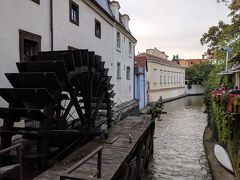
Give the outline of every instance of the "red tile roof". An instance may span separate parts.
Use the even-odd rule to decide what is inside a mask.
[[[144,68],[145,67],[147,62],[147,58],[143,56],[136,56],[135,59],[135,64],[136,66]]]
[[[140,53],[142,54],[137,55],[135,59],[137,58],[137,59],[141,58],[145,58],[147,60],[145,61],[150,60],[157,62],[159,62],[159,63],[164,65],[178,68],[182,68],[183,67],[178,64],[178,63],[165,59],[149,54],[145,53]]]
[[[194,65],[194,64],[198,64],[210,61],[207,59],[185,59],[186,62],[188,67],[190,67]]]
[[[185,59],[186,61],[191,62],[197,62],[195,63],[202,62],[208,62],[208,59]]]

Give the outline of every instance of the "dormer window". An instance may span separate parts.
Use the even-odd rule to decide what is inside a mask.
[[[69,0],[69,5],[70,11],[69,9],[70,16],[69,14],[70,18],[70,22],[71,22],[76,25],[78,26],[79,24],[79,5],[74,2],[71,0]]]

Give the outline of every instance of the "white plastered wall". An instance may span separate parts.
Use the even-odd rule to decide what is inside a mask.
[[[149,102],[157,101],[161,95],[163,99],[169,99],[184,95],[185,93],[185,69],[161,64],[160,63],[149,60],[148,63],[148,70],[147,77],[149,84],[149,90],[148,92]],[[164,83],[164,75],[166,78],[166,83]],[[174,76],[175,78],[175,83],[174,80]],[[159,79],[161,78],[162,80]]]
[[[116,27],[114,33],[115,37],[114,44],[114,71],[114,83],[115,85],[114,90],[116,93],[114,100],[117,104],[119,104],[132,100],[134,97],[134,55],[135,49],[134,44],[125,34],[120,31],[119,27]],[[117,80],[117,65],[118,61],[121,65],[121,78]],[[117,32],[119,32],[121,37],[121,48],[117,48],[117,41],[116,43],[117,36]],[[130,68],[130,80],[126,80],[126,69],[128,65]],[[132,46],[132,53],[130,56],[129,51],[129,41],[131,42]]]
[[[30,0],[0,0],[0,23],[1,21],[0,30],[0,88],[12,87],[11,86],[4,74],[5,73],[17,72],[16,63],[20,61],[19,40],[19,29],[33,33],[41,36],[41,49],[47,51],[45,50],[50,50],[50,2],[45,0],[41,1],[40,5]],[[8,107],[8,105],[0,96],[0,107]],[[0,118],[0,126],[2,122]],[[18,124],[21,125],[21,123]]]
[[[16,64],[15,63],[20,61],[19,42],[19,29],[40,35],[42,38],[41,42],[42,44],[41,46],[42,50],[50,50],[50,6],[49,1],[45,0],[41,1],[40,5],[30,0],[1,0],[0,3],[0,23],[1,21],[0,30],[0,87],[11,87],[11,86],[4,75],[4,73],[9,72],[17,72]],[[0,106],[6,106],[6,103],[0,98]]]
[[[109,70],[109,75],[113,75],[113,26],[109,23],[101,16],[95,11],[82,1],[80,0],[73,1],[79,5],[79,26],[74,24],[69,21],[69,0],[54,0],[53,10],[54,14],[54,50],[61,50],[66,49],[70,46],[81,49],[87,49],[90,51],[95,51],[95,54],[102,56],[102,60],[105,61],[105,65]],[[95,36],[95,19],[101,22],[101,39]]]

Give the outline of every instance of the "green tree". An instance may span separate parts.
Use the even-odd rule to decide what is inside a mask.
[[[208,75],[214,66],[210,63],[201,63],[199,64],[195,64],[191,67],[186,69],[186,79],[192,81],[190,82],[196,83],[198,82],[202,83],[206,81],[207,81]]]
[[[200,40],[201,44],[203,45],[207,44],[211,51],[212,50],[216,48],[216,46],[217,46],[221,44],[226,37],[226,33],[225,32],[226,30],[229,25],[225,24],[223,21],[219,21],[218,26],[213,26],[209,28],[208,32],[203,34],[201,39]]]
[[[220,46],[224,46],[225,45],[232,40],[240,35],[240,17],[239,13],[240,9],[240,0],[218,0],[218,2],[225,2],[228,7],[230,11],[231,23],[228,24],[220,20],[217,26],[213,26],[209,28],[208,32],[203,34],[201,39],[200,40],[201,44],[203,45],[207,45],[208,47],[208,53],[212,53],[215,55],[221,51],[217,48]],[[233,49],[233,53],[239,52],[240,48],[240,42],[233,44],[232,49]],[[222,59],[225,56],[221,56]]]

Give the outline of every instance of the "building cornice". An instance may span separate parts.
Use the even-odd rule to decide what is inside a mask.
[[[135,37],[128,31],[123,27],[123,25],[116,21],[115,20],[115,25],[116,29],[126,36],[135,44],[137,43],[137,41]]]
[[[93,10],[107,22],[112,26],[114,26],[114,23],[115,19],[100,6],[97,2],[90,0],[83,0],[83,2]]]
[[[176,68],[181,69],[186,69],[184,67],[178,66],[180,67],[168,64],[165,64],[159,61],[150,59],[147,58],[147,62],[152,62],[158,64],[164,65],[164,66]]]
[[[98,14],[112,26],[113,26],[119,30],[123,34],[129,38],[135,45],[137,42],[136,38],[128,31],[127,32],[126,28],[113,17],[105,10],[94,0],[83,0],[83,2],[96,12]]]

